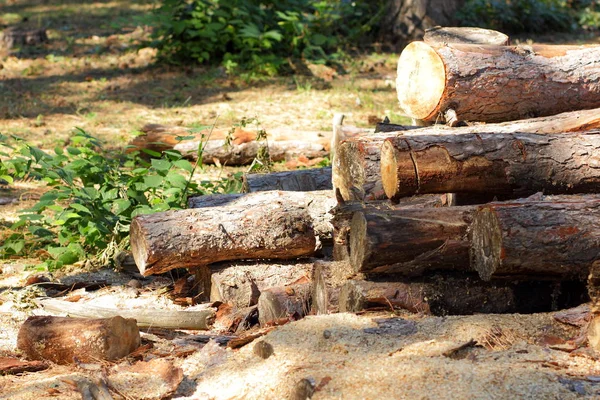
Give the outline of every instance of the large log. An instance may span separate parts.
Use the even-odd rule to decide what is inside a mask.
[[[411,137],[415,135],[468,134],[497,133],[512,133],[516,132],[549,134],[553,133],[576,132],[600,129],[600,109],[569,112],[551,117],[543,117],[503,123],[468,126],[453,128],[438,125],[431,127],[414,128],[403,132],[383,132],[367,136],[361,136],[349,139],[340,144],[338,154],[340,167],[332,171],[333,178],[344,200],[372,200],[384,197],[379,166],[381,146],[386,139],[398,137]]]
[[[332,171],[331,167],[325,167],[323,168],[317,168],[267,173],[263,174],[251,173],[245,173],[243,176],[243,191],[247,193],[253,192],[279,190],[288,191],[299,191],[303,192],[324,190],[328,190],[332,189]]]
[[[595,131],[588,134],[540,134],[518,133],[510,134],[490,133],[451,135],[428,135],[410,136],[402,134],[385,139],[381,151],[381,174],[386,195],[393,200],[419,193],[443,193],[447,192],[496,195],[500,198],[519,198],[541,191],[550,194],[588,193],[597,192],[600,184],[600,171],[597,167],[599,161],[595,155],[600,148],[600,135]]]
[[[257,304],[259,296],[263,290],[272,287],[280,287],[292,284],[304,278],[310,278],[313,267],[313,262],[299,262],[295,260],[287,262],[248,262],[224,263],[211,266],[212,271],[211,278],[212,282],[210,300],[212,302],[219,301],[227,303],[236,308],[242,308]]]
[[[430,121],[443,121],[445,112],[450,109],[454,110],[461,121],[497,122],[514,120],[534,116],[546,116],[579,109],[588,109],[600,106],[600,46],[535,45],[531,46],[503,46],[451,43],[444,45],[413,42],[404,49],[398,61],[397,88],[400,106],[409,117]]]
[[[306,211],[310,217],[315,234],[320,240],[331,240],[333,228],[331,224],[331,220],[333,216],[329,213],[337,204],[336,200],[333,196],[332,192],[328,190],[320,190],[307,192],[281,191],[273,190],[275,191],[265,191],[241,194],[220,194],[192,197],[188,199],[188,208],[205,208],[225,206],[241,209],[252,208],[256,209],[273,202],[283,204],[290,208],[300,211]]]
[[[552,201],[503,203],[491,203],[482,207],[475,215],[471,230],[471,252],[472,266],[485,281],[498,276],[527,276],[531,279],[586,279],[592,264],[600,259],[600,197],[594,196],[583,198],[579,195],[573,200],[569,200],[568,196],[558,196]]]
[[[140,271],[144,276],[165,272],[175,268],[192,268],[221,261],[243,259],[290,259],[314,254],[316,240],[311,217],[307,211],[300,209],[295,205],[276,200],[269,203],[250,207],[223,206],[216,208],[177,210],[139,216],[133,219],[130,230],[130,239],[133,256]]]
[[[544,312],[577,305],[578,297],[558,297],[564,291],[583,293],[585,289],[583,282],[555,282],[543,281],[515,282],[505,281],[483,282],[478,277],[449,275],[435,275],[418,281],[379,282],[360,280],[349,280],[342,287],[339,297],[339,308],[341,312],[356,312],[372,308],[385,309],[404,309],[410,311],[438,315],[468,315],[476,313],[523,313]]]
[[[381,273],[414,276],[436,270],[468,271],[470,267],[469,262],[469,243],[467,234],[477,206],[458,207],[426,208],[398,208],[390,210],[367,210],[355,212],[352,217],[349,235],[350,263],[355,273]]]
[[[402,198],[398,204],[381,200],[364,203],[359,201],[343,202],[330,211],[333,216],[332,222],[333,226],[334,252],[334,260],[340,261],[349,259],[349,237],[351,222],[354,213],[359,211],[366,212],[385,212],[404,207],[409,208],[427,208],[440,207],[454,205],[454,196],[451,194],[433,195],[425,195]]]
[[[60,364],[67,364],[74,363],[75,358],[82,362],[95,362],[99,360],[115,360],[124,357],[139,347],[141,342],[138,328],[135,319],[125,319],[119,316],[101,319],[79,319],[64,317],[42,316],[32,316],[27,319],[20,328],[17,340],[17,346],[30,360],[47,360]]]

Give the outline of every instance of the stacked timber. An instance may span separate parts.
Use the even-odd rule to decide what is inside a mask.
[[[141,274],[163,273],[175,268],[195,269],[207,299],[227,303],[247,314],[257,312],[261,326],[276,325],[303,317],[306,313],[353,312],[374,309],[397,309],[434,315],[547,311],[580,304],[588,299],[588,289],[596,299],[600,260],[600,137],[600,109],[586,109],[600,106],[598,47],[538,46],[521,47],[509,46],[506,36],[489,34],[489,42],[477,31],[444,30],[429,33],[425,42],[410,44],[399,58],[398,91],[401,106],[407,115],[426,124],[446,121],[444,125],[404,127],[382,122],[374,131],[344,136],[342,114],[336,114],[327,146],[332,159],[332,168],[245,176],[243,194],[213,195],[189,199],[189,209],[135,217],[131,225],[131,247]],[[584,56],[593,61],[582,64]]]

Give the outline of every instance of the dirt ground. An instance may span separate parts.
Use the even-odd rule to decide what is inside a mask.
[[[581,328],[558,322],[551,313],[528,315],[481,315],[437,317],[380,311],[356,315],[344,313],[309,317],[275,328],[253,342],[234,350],[211,340],[207,344],[192,337],[199,334],[222,335],[222,325],[209,332],[179,331],[167,333],[145,328],[141,337],[153,348],[140,357],[147,363],[164,361],[170,371],[182,371],[176,386],[149,373],[127,374],[122,370],[141,358],[128,358],[119,363],[97,363],[67,367],[52,365],[46,371],[0,376],[0,399],[82,399],[81,386],[103,380],[110,384],[112,397],[125,399],[158,398],[165,396],[181,399],[374,399],[549,399],[600,398],[600,359],[583,344]],[[104,140],[108,147],[121,148],[148,122],[193,128],[214,124],[227,129],[245,117],[257,117],[265,130],[291,126],[301,130],[330,130],[334,112],[345,112],[346,124],[367,127],[387,115],[393,123],[407,122],[398,109],[394,83],[397,54],[369,54],[345,63],[343,71],[312,65],[313,75],[275,78],[252,83],[226,75],[222,69],[197,66],[169,67],[155,64],[156,51],[144,44],[148,38],[147,17],[155,2],[148,0],[61,1],[31,0],[3,0],[0,9],[0,28],[17,25],[47,28],[49,42],[39,46],[0,50],[0,134],[16,135],[49,149],[65,142],[77,126]],[[44,313],[33,301],[48,294],[25,283],[37,260],[19,259],[0,262],[0,357],[20,356],[16,348],[17,330],[28,316]],[[159,277],[143,280],[142,288],[134,290],[126,284],[137,274],[104,270],[89,274],[79,266],[51,277],[56,281],[70,282],[103,278],[110,286],[94,292],[82,290],[68,293],[102,306],[179,308],[162,291],[174,279]],[[11,192],[0,192],[0,199],[15,199],[0,206],[0,221],[6,224],[42,190],[34,183],[20,181]],[[256,354],[256,342],[271,344],[274,354],[267,358]],[[163,378],[158,367],[152,370]]]

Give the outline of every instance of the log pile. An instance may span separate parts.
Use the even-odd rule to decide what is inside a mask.
[[[600,124],[600,102],[600,62],[581,62],[599,59],[600,47],[543,46],[512,47],[502,34],[470,39],[473,32],[447,31],[428,34],[426,41],[410,44],[399,58],[398,89],[400,104],[408,116],[428,122],[447,122],[447,126],[399,127],[390,124],[349,138],[341,136],[343,116],[335,115],[330,146],[333,159],[332,168],[245,177],[245,194],[215,195],[190,199],[189,209],[135,217],[131,226],[131,246],[137,266],[143,275],[167,272],[174,268],[203,268],[209,298],[242,310],[250,307],[263,327],[281,324],[310,313],[359,312],[372,309],[401,310],[439,315],[480,313],[539,312],[581,304],[589,299],[587,282],[594,265],[600,265]]]

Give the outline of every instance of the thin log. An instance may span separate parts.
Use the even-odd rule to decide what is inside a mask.
[[[275,200],[269,203],[250,207],[224,206],[215,208],[177,210],[139,216],[133,219],[130,231],[130,239],[133,256],[140,271],[144,276],[165,272],[175,268],[192,268],[221,261],[241,259],[290,259],[302,256],[308,256],[314,254],[316,243],[315,232],[312,226],[312,219],[307,211],[282,201]]]
[[[18,332],[17,346],[30,360],[47,360],[60,364],[70,364],[74,362],[74,358],[82,362],[87,362],[101,360],[115,360],[124,357],[139,347],[141,342],[138,328],[135,319],[125,319],[121,316],[99,319],[81,319],[47,316],[32,316],[25,321]]]
[[[418,193],[439,193],[452,192],[457,193],[497,195],[500,199],[524,197],[539,192],[551,194],[595,193],[600,183],[600,171],[596,166],[597,162],[594,155],[600,147],[599,130],[585,134],[564,133],[560,134],[502,133],[492,133],[449,135],[423,135],[415,136],[399,135],[387,138],[382,145],[381,156],[381,172],[385,194],[394,201]]]
[[[266,204],[274,202],[285,204],[289,207],[293,207],[298,210],[307,212],[311,219],[315,234],[321,241],[326,240],[331,240],[332,236],[332,227],[331,223],[332,215],[328,213],[338,204],[330,190],[318,190],[307,192],[283,191],[265,191],[241,194],[220,194],[192,197],[188,201],[188,208],[205,208],[226,206],[235,207],[239,209],[252,208],[259,208]]]
[[[149,327],[169,329],[183,329],[206,330],[210,329],[215,319],[215,311],[211,308],[194,311],[163,310],[153,309],[120,309],[108,308],[53,299],[38,300],[38,304],[43,307],[46,312],[61,314],[66,314],[71,317],[84,318],[109,318],[118,316],[135,319],[138,327]]]
[[[505,46],[510,44],[510,39],[506,34],[493,30],[474,27],[438,27],[427,29],[423,37],[424,42],[431,45],[440,45],[452,43],[480,44]]]
[[[280,287],[292,284],[304,278],[310,278],[313,267],[313,262],[299,262],[295,260],[286,262],[251,262],[223,263],[212,266],[212,289],[210,298],[211,302],[219,301],[227,303],[234,307],[241,308],[257,304],[259,296],[263,290],[272,287]]]
[[[315,168],[300,170],[287,171],[267,173],[266,174],[246,173],[243,176],[243,192],[248,193],[253,192],[279,190],[288,191],[297,191],[304,192],[326,190],[332,189],[332,171],[331,167],[325,167],[323,168]]]
[[[502,46],[454,43],[442,44],[429,44],[422,42],[413,42],[403,50],[398,61],[397,88],[400,106],[409,117],[423,120],[444,122],[444,113],[449,109],[454,110],[461,121],[501,122],[536,116],[546,116],[574,110],[600,107],[600,46],[535,45],[531,46]]]
[[[525,282],[498,281],[484,282],[474,276],[446,275],[436,275],[417,281],[377,282],[361,280],[348,280],[340,290],[339,307],[341,312],[357,312],[370,309],[402,309],[415,312],[437,315],[468,315],[476,313],[522,313],[545,312],[576,305],[575,298],[565,298],[558,301],[558,294],[565,291],[584,293],[585,288],[582,282],[574,285],[570,282],[531,281]]]
[[[258,302],[258,309],[260,326],[277,325],[285,321],[291,321],[301,319],[307,314],[310,309],[310,282],[306,282],[282,287],[277,287],[266,289],[261,293]]]
[[[589,196],[583,202],[579,196],[573,202],[566,196],[557,196],[560,200],[535,202],[493,203],[481,207],[475,215],[471,230],[471,254],[472,266],[484,280],[502,276],[524,276],[530,279],[586,279],[593,264],[600,259],[600,196]]]
[[[356,273],[376,273],[397,274],[413,276],[436,270],[470,271],[469,256],[469,243],[467,234],[477,206],[458,207],[424,208],[397,208],[389,210],[367,210],[355,212],[352,217],[349,235],[350,259],[351,266]]]

